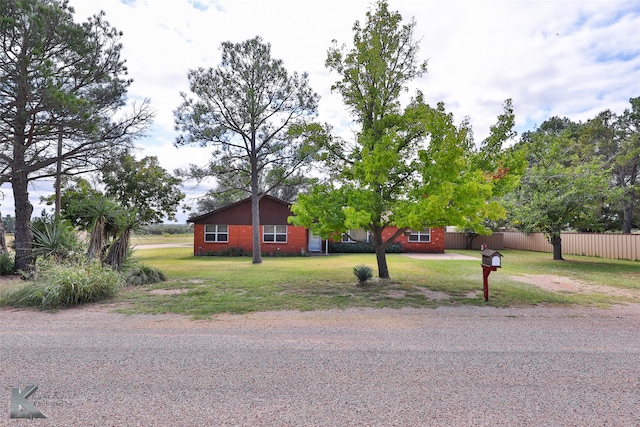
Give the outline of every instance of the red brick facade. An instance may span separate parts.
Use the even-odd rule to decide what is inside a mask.
[[[248,253],[253,252],[251,218],[251,199],[246,199],[190,220],[194,223],[194,255],[206,255],[210,253],[218,253],[239,248]],[[261,252],[268,255],[307,253],[309,246],[309,231],[303,227],[288,225],[288,217],[293,215],[289,208],[290,204],[266,195],[260,202],[260,222]],[[394,242],[402,244],[404,252],[423,253],[444,253],[445,247],[445,233],[443,228],[432,228],[430,233],[428,242],[410,242],[408,236],[401,234]],[[267,242],[263,241],[264,231],[264,225],[286,226],[286,242]],[[225,226],[225,242],[205,242],[205,228],[207,226]],[[383,237],[386,241],[398,228],[390,227],[385,230]]]
[[[205,255],[212,252],[221,252],[231,248],[240,248],[249,253],[253,251],[252,236],[252,229],[251,225],[228,225],[228,242],[204,242],[204,235],[205,224],[200,224],[196,223],[194,226],[194,255]],[[261,252],[270,255],[274,255],[278,253],[299,254],[307,251],[308,245],[308,234],[306,228],[302,227],[287,225],[287,242],[261,242]],[[260,235],[263,236],[263,228],[261,225],[260,230]]]
[[[395,242],[402,244],[404,253],[445,253],[445,228],[430,228],[430,242],[410,242],[408,236],[402,235],[396,238]],[[389,227],[383,232],[383,236],[385,239],[391,236],[398,229]]]
[[[244,252],[253,253],[251,217],[251,199],[249,198],[200,216],[191,220],[194,224],[194,255],[206,255],[210,253],[219,253],[227,250],[241,248]],[[269,196],[264,196],[260,201],[260,236],[263,240],[264,232],[264,225],[286,227],[286,242],[269,242],[261,241],[261,252],[268,255],[277,253],[298,254],[308,251],[308,231],[303,227],[288,225],[288,217],[293,215],[289,208],[290,204]],[[212,226],[221,225],[226,227],[226,242],[205,242],[205,227],[208,225]]]

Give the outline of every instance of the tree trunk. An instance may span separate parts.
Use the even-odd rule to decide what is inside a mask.
[[[15,272],[21,271],[28,272],[33,268],[34,259],[33,258],[33,234],[30,225],[33,207],[29,200],[28,185],[28,178],[26,172],[22,171],[18,171],[13,175],[12,184],[15,206],[15,252],[16,250],[14,268]]]
[[[6,243],[6,232],[2,218],[1,213],[0,215],[0,254],[4,254],[8,251]]]
[[[258,180],[258,169],[256,156],[254,154],[251,158],[251,186],[252,226],[252,264],[258,264],[262,263],[261,247],[260,240],[260,219],[259,204],[260,198]],[[252,152],[253,154],[255,151],[255,147]]]
[[[129,254],[131,230],[126,228],[114,241],[111,245],[105,257],[104,262],[109,265],[114,269],[119,270],[125,265]]]
[[[634,205],[633,200],[630,196],[628,199],[623,202],[623,224],[622,234],[631,234],[633,221],[633,217]]]
[[[60,124],[58,137],[57,156],[56,167],[55,190],[55,203],[54,218],[59,221],[61,209],[61,190],[62,168],[62,156],[63,128]]]
[[[553,259],[556,260],[563,260],[562,254],[562,250],[561,237],[560,232],[556,232],[558,233],[553,233],[550,238],[550,241],[553,246]]]
[[[382,229],[374,229],[373,232],[374,246],[378,268],[378,277],[382,279],[390,279],[389,272],[386,257],[385,246],[382,241]]]
[[[259,196],[256,191],[256,193],[252,195],[252,242],[253,252],[252,261],[254,264],[258,264],[262,263],[260,236],[259,204]]]
[[[382,279],[390,279],[386,258],[385,247],[376,247],[376,257],[378,268],[378,277]]]
[[[471,250],[473,247],[473,242],[474,238],[478,236],[478,233],[472,232],[467,231],[465,234],[466,238],[465,247],[467,250]]]
[[[95,222],[90,234],[88,251],[87,252],[87,257],[90,259],[99,259],[102,257],[102,253],[105,239],[104,235],[105,231],[105,223],[106,219],[103,217],[99,217],[95,219]]]

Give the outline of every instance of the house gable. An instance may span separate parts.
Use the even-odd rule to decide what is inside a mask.
[[[217,224],[240,225],[248,225],[252,224],[251,197],[237,202],[189,220],[195,224]],[[279,225],[288,225],[288,217],[294,215],[290,210],[290,204],[276,198],[267,195],[262,198],[259,203],[260,215],[260,224]]]
[[[192,219],[188,222],[194,223],[194,255],[204,255],[208,253],[219,253],[232,249],[241,249],[246,253],[250,253],[253,249],[253,236],[251,220],[251,199],[248,198]],[[290,204],[270,196],[264,196],[260,201],[260,226],[261,250],[266,254],[287,253],[306,253],[308,246],[308,231],[303,227],[288,225],[288,218],[294,214],[290,210]]]

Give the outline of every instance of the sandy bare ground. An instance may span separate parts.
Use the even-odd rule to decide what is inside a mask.
[[[635,298],[640,298],[640,291],[633,289],[624,289],[608,286],[585,284],[569,277],[546,274],[529,274],[522,276],[509,276],[510,279],[536,286],[548,291],[564,294],[576,294],[580,293],[587,294],[603,294],[613,296]]]

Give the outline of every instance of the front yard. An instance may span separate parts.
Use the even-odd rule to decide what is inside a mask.
[[[136,250],[135,258],[142,263],[159,268],[168,276],[168,281],[160,284],[124,290],[118,298],[126,313],[176,313],[205,317],[221,313],[241,313],[278,310],[312,310],[354,307],[434,307],[448,305],[528,306],[535,305],[590,305],[607,306],[613,304],[640,302],[640,263],[569,255],[565,261],[553,261],[550,254],[504,250],[503,267],[489,276],[490,299],[486,304],[482,294],[482,272],[478,251],[449,251],[477,257],[477,260],[419,260],[400,254],[388,254],[388,261],[392,279],[387,281],[373,279],[365,286],[358,286],[352,270],[355,265],[366,264],[375,269],[375,257],[369,254],[333,255],[326,256],[278,258],[265,257],[263,264],[253,265],[250,258],[193,257],[191,248],[157,248]]]

